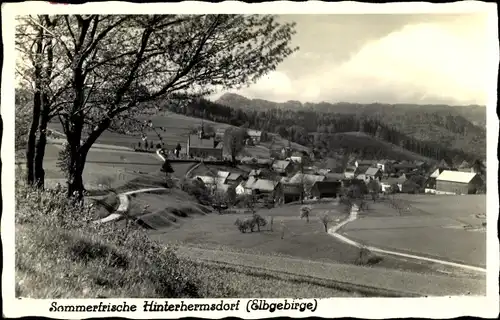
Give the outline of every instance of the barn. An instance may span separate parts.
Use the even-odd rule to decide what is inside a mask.
[[[311,190],[311,195],[314,197],[319,199],[324,198],[336,198],[338,193],[340,192],[341,185],[341,181],[316,181],[313,186]]]
[[[478,174],[470,172],[464,172],[444,170],[436,179],[436,194],[475,194],[478,189],[483,183],[481,178]]]

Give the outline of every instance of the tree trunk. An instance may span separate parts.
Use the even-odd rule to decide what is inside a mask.
[[[325,232],[328,232],[327,224],[326,223],[324,224]]]
[[[41,26],[38,30],[36,41],[36,54],[34,64],[34,76],[35,88],[33,104],[33,116],[29,132],[27,144],[26,159],[27,174],[26,178],[28,185],[33,185],[35,181],[35,169],[34,167],[36,138],[36,134],[38,127],[42,102],[42,92],[41,88],[42,84],[42,63],[40,60],[43,50],[43,43],[44,31]]]
[[[28,137],[26,155],[26,169],[27,167],[26,180],[29,185],[33,185],[35,180],[35,176],[34,163],[35,155],[36,135],[38,127],[39,119],[40,115],[41,95],[39,91],[34,93],[33,116]]]
[[[68,171],[68,197],[76,197],[77,200],[82,200],[84,191],[83,177],[83,173],[87,154],[87,149],[81,147],[79,151],[77,148],[77,152],[73,152],[74,149],[72,147],[72,151],[70,154],[70,163]]]
[[[49,120],[49,109],[47,96],[43,95],[41,115],[40,114],[39,133],[39,137],[36,146],[36,152],[34,160],[34,171],[35,183],[37,187],[43,189],[44,187],[45,172],[43,166],[43,162],[47,140],[47,127]]]

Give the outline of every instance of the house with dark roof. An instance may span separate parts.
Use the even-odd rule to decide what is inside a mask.
[[[416,164],[407,162],[405,162],[407,161],[396,164],[393,165],[393,169],[395,173],[400,174],[412,172],[413,170],[418,169],[418,166]]]
[[[212,137],[208,137],[204,134],[203,125],[198,133],[199,134],[191,134],[188,136],[187,147],[187,153],[189,157],[194,158],[205,158],[212,157],[218,160],[223,160],[223,146],[222,142],[218,142]]]
[[[354,164],[355,164],[356,167],[364,166],[365,167],[369,167],[376,166],[377,161],[371,160],[356,160]]]
[[[474,172],[474,170],[470,164],[465,160],[458,166],[458,171],[463,172]]]
[[[336,198],[340,191],[340,190],[342,183],[339,181],[316,181],[311,189],[311,195],[316,198],[320,199],[323,198]]]
[[[301,201],[300,200],[303,195],[303,188],[301,185],[295,184],[283,183],[281,184],[283,196],[283,202],[286,203],[297,201]]]
[[[341,181],[345,178],[344,174],[340,173],[330,173],[332,172],[325,174],[325,180],[323,181]]]

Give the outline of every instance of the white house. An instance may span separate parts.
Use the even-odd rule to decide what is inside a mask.
[[[247,133],[251,140],[255,143],[255,144],[260,143],[261,139],[262,132],[257,130],[249,129],[248,128]]]

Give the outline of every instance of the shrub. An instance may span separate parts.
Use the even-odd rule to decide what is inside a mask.
[[[355,264],[360,265],[367,265],[369,266],[377,264],[383,260],[382,257],[378,256],[374,254],[368,249],[363,246],[359,249],[358,256],[355,261]]]
[[[99,176],[96,181],[97,185],[107,190],[111,189],[114,182],[115,182],[115,178],[111,176],[103,175],[105,176]]]
[[[253,218],[247,218],[243,219],[237,218],[235,222],[235,224],[240,232],[244,233],[248,231],[252,233],[255,225],[255,222]]]
[[[254,222],[254,223],[257,227],[259,232],[260,232],[260,227],[263,227],[267,225],[267,221],[261,216],[257,214],[254,214],[252,218]]]
[[[182,190],[190,195],[194,196],[200,203],[206,205],[210,205],[211,203],[210,193],[202,182],[196,179],[183,178],[180,182],[180,186],[181,190]]]

